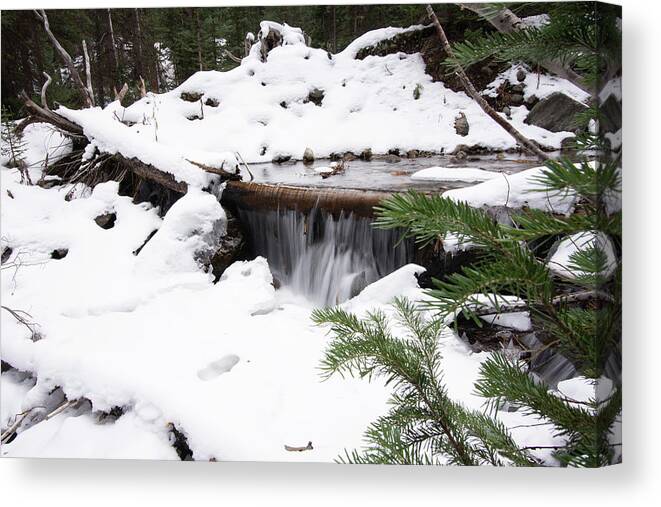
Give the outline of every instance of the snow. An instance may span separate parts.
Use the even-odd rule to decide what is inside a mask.
[[[519,331],[532,331],[532,324],[529,313],[526,310],[521,312],[514,312],[485,315],[479,317],[490,324],[510,328]]]
[[[514,65],[497,76],[495,80],[488,84],[483,94],[492,97],[496,97],[498,88],[507,81],[510,85],[524,84],[523,95],[525,100],[535,97],[541,100],[556,92],[560,92],[581,103],[587,104],[590,98],[589,94],[567,80],[551,75],[532,72],[528,69],[520,65]],[[516,77],[519,70],[522,70],[527,74],[523,82],[519,82]]]
[[[547,168],[543,166],[528,169],[512,175],[500,173],[499,177],[468,187],[449,190],[443,193],[443,196],[458,201],[463,201],[476,208],[485,207],[503,207],[515,209],[526,207],[556,213],[568,215],[573,209],[578,198],[573,192],[537,191],[536,189],[544,188],[536,180],[541,177]]]
[[[550,23],[550,16],[547,14],[537,14],[539,15],[534,15],[521,18],[521,22],[525,27],[530,28],[541,28],[545,26]]]
[[[436,166],[420,170],[411,175],[411,179],[418,180],[441,181],[465,181],[470,182],[479,181],[483,181],[500,177],[500,173],[485,170],[477,168],[465,167],[440,167]]]
[[[170,444],[165,428],[158,430],[143,421],[132,411],[118,418],[116,422],[97,423],[92,415],[86,414],[71,416],[67,414],[60,414],[51,419],[38,423],[24,432],[11,443],[2,446],[1,457],[15,457],[113,459],[136,459],[175,460],[179,459],[174,449]]]
[[[145,122],[134,128],[129,127],[122,123],[114,116],[119,106],[118,102],[113,102],[103,110],[99,107],[76,110],[59,107],[58,113],[83,127],[84,133],[91,141],[91,145],[103,153],[113,154],[120,153],[127,159],[136,158],[161,170],[172,174],[177,181],[201,188],[206,187],[214,180],[214,176],[201,170],[188,160],[200,163],[232,170],[239,166],[234,154],[227,152],[211,152],[194,148],[188,149],[175,149],[169,143],[159,142],[159,125],[155,108],[150,115],[151,123],[145,115]]]
[[[603,233],[598,231],[583,231],[566,237],[559,242],[555,251],[548,262],[549,268],[552,272],[561,277],[568,279],[573,279],[592,274],[584,272],[580,270],[572,268],[574,255],[579,252],[597,248],[606,254],[606,265],[604,270],[599,274],[606,279],[612,275],[617,266],[614,248],[612,241]]]
[[[391,148],[448,152],[463,144],[477,144],[496,149],[514,148],[514,141],[467,97],[430,80],[420,55],[391,55],[354,60],[357,50],[409,29],[390,28],[366,34],[338,55],[307,47],[301,29],[267,22],[260,31],[280,30],[286,42],[261,63],[258,42],[238,68],[225,72],[198,72],[171,93],[150,94],[125,109],[116,101],[103,108],[57,111],[82,126],[92,143],[82,156],[91,160],[96,150],[142,160],[188,184],[188,192],[160,218],[157,208],[120,195],[117,182],[48,189],[20,184],[16,171],[1,167],[0,190],[4,198],[1,213],[2,247],[11,246],[18,269],[2,269],[0,283],[3,305],[29,312],[42,337],[33,341],[30,330],[2,311],[0,352],[2,359],[25,374],[9,371],[0,377],[3,429],[19,412],[45,402],[53,391],[70,400],[89,399],[88,409],[71,409],[25,429],[0,451],[5,456],[177,459],[168,430],[173,424],[186,438],[196,460],[331,461],[346,449],[360,448],[367,425],[386,412],[391,389],[378,379],[332,378],[322,383],[318,368],[330,339],[324,328],[311,324],[312,303],[286,297],[286,292],[276,290],[267,258],[232,263],[216,284],[202,266],[227,229],[227,218],[215,195],[205,191],[217,179],[188,161],[234,170],[238,151],[248,162],[269,161],[277,152],[299,158],[309,146],[318,158],[345,151],[387,153]],[[487,181],[443,195],[478,206],[535,207],[569,213],[576,197],[526,193],[543,167],[512,175],[488,173],[477,169],[436,167],[415,177]],[[487,353],[475,353],[448,327],[439,337],[444,377],[450,396],[471,408],[481,409],[485,400],[474,394],[474,382]],[[425,269],[411,263],[372,284],[342,306],[362,316],[379,309],[392,316],[391,300],[401,296],[419,302],[427,298],[415,279]],[[36,123],[27,128],[28,162],[36,167],[48,152],[50,162],[72,150],[51,128]],[[523,123],[526,108],[512,108],[513,122],[524,134],[556,148],[567,134],[554,134]],[[545,446],[559,440],[543,427],[516,428],[516,441]],[[525,311],[491,316],[495,324],[524,330],[530,321]],[[496,413],[510,427],[535,422],[533,417],[517,412]],[[472,126],[468,137],[457,136],[453,124],[457,111],[463,111]],[[112,229],[101,229],[93,219],[111,211],[118,217]],[[126,412],[114,421],[99,421],[99,413],[120,407]],[[495,309],[493,297],[475,295],[475,307]],[[324,90],[322,107],[305,100],[314,88]],[[182,92],[203,94],[199,103],[181,100]],[[284,446],[303,446],[312,440],[312,451],[288,452]],[[56,261],[50,253],[65,248],[68,255]],[[498,304],[518,304],[517,298],[501,297]],[[416,86],[425,86],[418,101],[412,97]],[[219,102],[217,107],[204,104],[209,98]]]
[[[339,55],[351,58],[356,58],[358,52],[366,48],[373,47],[384,41],[405,33],[423,30],[427,25],[414,25],[406,28],[389,27],[373,30],[365,33],[357,38],[348,45]]]
[[[261,30],[276,28],[284,32],[285,44],[270,51],[266,62],[261,61],[260,42],[256,43],[238,67],[226,72],[206,71],[196,73],[174,90],[160,94],[152,93],[125,108],[114,102],[103,109],[93,108],[82,111],[58,109],[63,115],[81,125],[100,150],[139,158],[175,175],[176,179],[200,187],[206,186],[208,176],[186,162],[216,155],[232,164],[230,155],[237,152],[248,162],[270,162],[278,153],[301,159],[306,148],[312,149],[317,158],[326,158],[335,153],[359,153],[368,148],[375,154],[384,154],[393,149],[448,153],[463,145],[478,145],[495,150],[514,149],[517,143],[463,92],[455,92],[425,74],[425,64],[420,54],[393,54],[355,59],[356,51],[391,36],[421,27],[387,28],[370,32],[360,37],[339,54],[333,55],[322,49],[306,47],[301,29],[267,22]],[[554,133],[524,123],[528,109],[521,107],[512,110],[512,122],[522,133],[546,146],[559,148],[563,139],[573,133]],[[542,76],[541,87],[547,92],[562,90],[577,95],[576,91],[564,80]],[[459,136],[454,130],[454,119],[458,112],[464,112],[471,127],[468,137]],[[322,89],[324,95],[320,107],[308,100],[309,92]],[[183,92],[201,95],[201,101],[189,102],[180,98]],[[413,97],[415,88],[424,90],[417,100]]]

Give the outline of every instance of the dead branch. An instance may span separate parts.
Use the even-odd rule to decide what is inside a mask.
[[[83,39],[82,42],[83,51],[85,63],[85,67],[87,87],[87,91],[91,100],[93,105],[95,104],[92,84],[91,73],[91,65],[89,56],[87,46],[85,39]]]
[[[40,409],[46,409],[42,406],[35,406],[25,411],[15,415],[14,423],[4,431],[0,437],[0,442],[3,442],[9,438],[20,426],[25,419],[33,410]]]
[[[239,64],[242,62],[241,58],[238,57],[231,53],[229,50],[225,49],[224,51],[223,49],[223,53],[234,62]]]
[[[498,31],[502,33],[511,33],[526,28],[520,17],[506,7],[496,11],[493,4],[479,3],[460,3],[459,6],[473,12],[491,24]],[[559,77],[566,79],[588,93],[592,93],[592,90],[587,86],[579,75],[571,69],[566,67],[562,62],[558,60],[551,59],[541,62],[542,67]]]
[[[226,180],[237,181],[242,180],[241,174],[235,173],[231,173],[221,168],[214,167],[187,159],[186,161],[202,169],[206,172],[219,175]]]
[[[49,110],[51,110],[50,109],[47,102],[47,98],[46,94],[48,86],[51,84],[52,80],[50,76],[45,72],[42,74],[46,77],[46,81],[42,87],[41,92],[41,102],[44,109]]]
[[[147,94],[145,82],[142,76],[139,76],[139,79],[140,83],[138,87],[140,95],[141,98],[145,97]]]
[[[115,87],[113,89],[115,96],[115,100],[119,102],[121,106],[122,101],[128,91],[128,87],[127,83],[124,83],[120,91],[118,93]]]
[[[19,97],[31,113],[42,121],[52,124],[59,129],[70,135],[77,136],[83,136],[83,131],[81,127],[58,114],[48,109],[43,108],[30,99],[26,92],[22,91],[19,95]]]
[[[84,84],[76,68],[70,55],[58,41],[50,29],[49,21],[44,9],[40,10],[34,10],[35,14],[42,23],[49,39],[61,57],[65,64],[75,85],[80,89],[86,107],[92,107],[94,104],[93,96],[90,95],[89,91]]]
[[[527,151],[537,156],[542,160],[548,160],[549,156],[537,146],[534,142],[527,138],[494,110],[486,101],[476,89],[461,66],[457,65],[455,71],[467,93],[476,101],[483,111],[497,123],[507,132]],[[432,7],[428,3],[427,8],[427,13],[435,27],[444,49],[448,57],[454,58],[454,53],[443,28]]]
[[[295,452],[300,452],[309,450],[313,450],[312,442],[310,440],[307,445],[298,447],[299,446],[294,446],[284,445],[284,447],[286,451]]]
[[[39,332],[37,329],[39,325],[32,321],[32,316],[28,313],[22,310],[15,310],[3,305],[2,304],[1,308],[11,314],[18,322],[24,326],[31,332],[32,336],[32,341],[37,341],[40,336]]]

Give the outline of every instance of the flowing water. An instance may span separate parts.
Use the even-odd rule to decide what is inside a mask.
[[[367,285],[412,261],[414,253],[414,247],[411,241],[399,241],[401,232],[373,229],[370,219],[343,212],[336,218],[320,209],[315,209],[306,214],[294,210],[262,211],[239,209],[239,217],[246,228],[253,253],[266,257],[274,276],[282,285],[298,295],[303,295],[315,305],[332,305],[340,303],[355,295]]]

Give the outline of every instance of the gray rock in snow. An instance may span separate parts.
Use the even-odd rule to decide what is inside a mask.
[[[519,93],[513,93],[510,97],[510,104],[513,106],[519,106],[523,104],[524,102],[524,98],[523,94]]]
[[[516,77],[517,81],[522,82],[524,81],[526,77],[526,73],[523,69],[519,69],[517,72]]]
[[[460,112],[458,116],[455,118],[454,127],[457,134],[461,136],[467,136],[470,129],[469,124],[465,115],[463,112]]]
[[[302,158],[304,163],[307,164],[311,164],[314,162],[315,158],[313,150],[311,148],[307,147],[304,152]]]
[[[525,120],[525,123],[537,126],[553,132],[561,132],[566,131],[573,132],[576,128],[576,115],[581,112],[587,109],[588,107],[559,92],[555,92],[544,99],[539,101],[532,109]]]

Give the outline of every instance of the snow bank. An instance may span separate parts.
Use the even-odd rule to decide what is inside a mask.
[[[414,25],[407,28],[391,27],[383,28],[370,31],[360,36],[350,43],[339,55],[350,58],[356,58],[358,52],[366,48],[375,46],[384,41],[405,33],[418,31],[426,28],[426,25]]]
[[[432,167],[420,170],[411,175],[411,178],[415,180],[442,181],[463,181],[468,182],[483,181],[496,178],[501,177],[500,173],[477,168],[465,167]]]
[[[498,88],[503,84],[507,82],[512,85],[516,85],[520,84],[524,86],[523,91],[524,101],[534,97],[541,99],[545,98],[553,93],[560,92],[579,102],[587,105],[590,95],[572,83],[562,78],[546,74],[531,72],[526,68],[520,65],[514,65],[497,76],[495,80],[488,84],[483,94],[487,96],[496,97]],[[523,70],[526,74],[524,81],[519,82],[517,78],[517,74],[519,70]]]
[[[584,231],[569,236],[561,240],[548,262],[549,269],[558,276],[568,279],[574,279],[588,275],[593,275],[593,273],[589,273],[573,268],[574,263],[573,258],[577,253],[595,249],[601,250],[605,255],[605,269],[599,274],[606,279],[611,276],[617,267],[617,263],[613,243],[604,233],[597,231]]]
[[[91,147],[88,147],[88,154],[92,152],[94,147],[104,153],[114,154],[118,153],[129,159],[136,158],[161,170],[172,174],[177,181],[201,188],[208,186],[215,177],[189,162],[189,160],[218,167],[225,166],[225,170],[233,170],[238,167],[238,162],[232,153],[222,152],[208,152],[190,147],[181,146],[177,148],[166,142],[159,141],[159,125],[155,116],[150,116],[150,122],[145,115],[142,123],[131,128],[120,122],[116,115],[118,103],[114,102],[105,111],[98,107],[79,110],[73,110],[62,107],[58,109],[58,113],[81,126],[85,134],[91,141]]]
[[[497,177],[479,184],[463,188],[446,191],[442,195],[457,201],[463,201],[474,207],[496,207],[519,208],[527,207],[562,214],[569,214],[573,209],[578,197],[572,193],[565,193],[536,190],[542,188],[537,180],[547,168],[542,166],[525,170],[515,174],[509,175],[501,172]]]
[[[300,29],[265,21],[261,31],[276,28],[284,34],[285,44],[271,50],[266,61],[262,62],[261,41],[254,45],[238,67],[227,72],[205,71],[196,73],[174,90],[161,94],[150,94],[125,109],[115,102],[102,111],[97,108],[82,111],[60,110],[67,118],[81,124],[100,149],[113,153],[118,151],[129,157],[135,156],[170,172],[179,180],[203,187],[208,177],[185,161],[192,151],[210,154],[239,152],[247,162],[268,162],[281,153],[300,160],[306,148],[311,148],[318,159],[349,151],[359,153],[368,148],[375,154],[384,154],[394,149],[428,151],[437,153],[454,151],[459,145],[477,145],[496,150],[515,149],[516,142],[489,117],[464,92],[455,92],[425,74],[425,64],[420,54],[392,54],[355,60],[356,51],[392,36],[422,27],[387,28],[370,32],[360,37],[339,54],[333,55],[322,49],[307,47]],[[513,108],[512,123],[525,135],[545,145],[557,148],[570,133],[553,133],[524,123],[526,108]],[[572,89],[566,81],[543,76],[544,93]],[[464,112],[470,125],[470,133],[465,138],[455,133],[454,120],[458,112]],[[131,127],[121,125],[119,120],[130,123]]]

